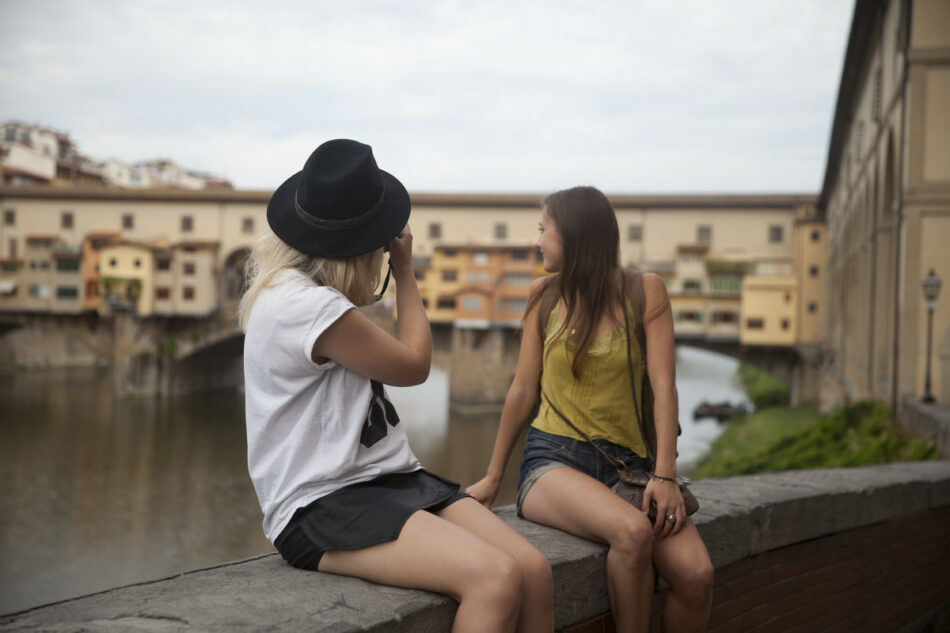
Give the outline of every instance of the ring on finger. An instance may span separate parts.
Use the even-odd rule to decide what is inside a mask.
[[[676,520],[676,516],[674,513],[670,513],[665,517],[665,521],[671,525],[671,526],[675,524],[677,519]]]

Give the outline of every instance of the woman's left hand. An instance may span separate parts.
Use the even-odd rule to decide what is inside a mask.
[[[657,513],[654,528],[654,537],[661,539],[677,534],[681,529],[687,517],[684,501],[678,485],[674,482],[653,478],[647,483],[643,499],[643,510],[646,514],[650,506],[651,501],[656,503]]]

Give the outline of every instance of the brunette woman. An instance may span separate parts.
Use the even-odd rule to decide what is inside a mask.
[[[664,282],[654,274],[640,275],[645,303],[642,320],[646,343],[646,359],[635,340],[628,340],[626,323],[636,319],[619,265],[619,232],[615,213],[606,196],[593,187],[578,187],[553,193],[542,202],[538,243],[545,271],[556,275],[535,281],[529,299],[516,374],[506,398],[493,453],[486,476],[466,491],[489,507],[493,502],[508,458],[525,423],[531,421],[520,471],[517,509],[522,517],[609,545],[606,567],[608,594],[617,631],[648,631],[654,584],[654,567],[671,586],[662,614],[664,632],[703,631],[709,614],[713,569],[707,552],[691,519],[686,514],[683,497],[675,481],[678,416],[673,328],[670,305]],[[627,470],[649,473],[642,509],[632,506],[611,491],[618,481],[618,469],[598,450],[624,462]],[[654,428],[639,430],[637,408],[643,404],[641,359],[645,361],[654,396]],[[554,293],[556,299],[547,319],[539,324],[542,296]],[[645,510],[656,505],[656,520],[651,522]],[[537,416],[529,419],[540,398]],[[564,422],[562,414],[584,435]]]
[[[284,558],[296,567],[358,577],[380,583],[447,593],[459,602],[453,631],[553,631],[552,575],[548,561],[529,542],[453,483],[425,471],[411,450],[400,418],[388,399],[384,385],[408,386],[424,382],[430,370],[431,334],[412,268],[412,236],[407,225],[411,200],[399,180],[378,168],[369,145],[343,139],[325,142],[312,153],[304,167],[276,190],[268,204],[267,219],[274,234],[259,239],[249,261],[250,284],[239,313],[246,334],[244,359],[249,470],[264,514],[264,531]],[[396,289],[399,333],[395,338],[374,324],[355,308],[372,302],[387,248]]]

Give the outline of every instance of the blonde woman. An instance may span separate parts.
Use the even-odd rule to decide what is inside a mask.
[[[447,594],[459,602],[453,631],[553,631],[553,585],[549,562],[529,542],[454,484],[425,470],[413,454],[397,413],[387,397],[384,385],[405,386],[423,383],[430,370],[431,334],[411,266],[412,236],[407,224],[411,200],[399,180],[378,168],[369,145],[341,138],[324,143],[313,152],[302,169],[280,186],[269,201],[266,217],[273,233],[258,241],[249,260],[250,285],[240,308],[240,322],[246,333],[244,354],[248,466],[264,515],[264,532],[292,566]],[[392,337],[354,308],[372,302],[382,266],[384,250],[388,248],[398,314],[398,336]]]

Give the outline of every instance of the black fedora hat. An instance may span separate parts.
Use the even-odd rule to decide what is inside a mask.
[[[337,139],[322,143],[310,156],[301,171],[288,178],[272,195],[267,208],[267,220],[274,233],[287,244],[309,255],[330,258],[349,257],[371,252],[390,242],[407,224],[411,205],[408,191],[394,176],[378,168],[370,146],[353,140]]]

